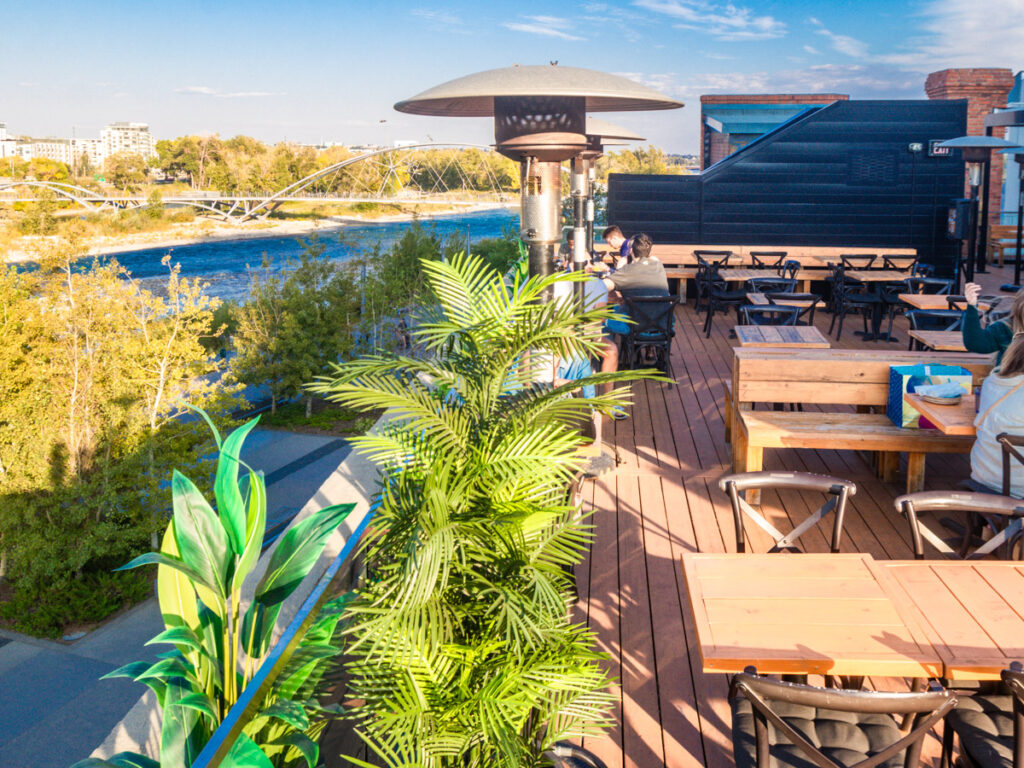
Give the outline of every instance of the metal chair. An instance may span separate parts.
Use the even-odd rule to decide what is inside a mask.
[[[831,334],[838,319],[838,326],[836,336],[837,342],[841,337],[843,323],[847,314],[861,314],[863,319],[864,330],[867,331],[867,317],[874,312],[876,304],[883,302],[882,296],[868,291],[864,285],[855,281],[851,282],[845,276],[845,266],[835,264],[832,268],[832,307],[833,315],[828,332]]]
[[[925,559],[924,544],[925,539],[945,556],[972,559],[994,554],[1001,548],[1003,559],[1010,559],[1020,539],[1024,522],[1024,501],[988,492],[930,491],[901,495],[895,499],[896,510],[907,518],[916,559]],[[961,511],[968,513],[968,523],[956,551],[936,533],[920,521],[919,514],[926,512],[950,512]],[[987,525],[992,532],[992,538],[980,544],[972,553],[970,549],[982,527]]]
[[[779,304],[770,304],[766,305],[744,305],[738,307],[741,324],[746,325],[777,326],[795,326],[800,313],[800,307]]]
[[[751,265],[753,269],[780,269],[787,255],[787,251],[750,251]]]
[[[795,280],[797,274],[801,268],[800,262],[795,260],[786,260],[778,270],[779,276],[785,279]]]
[[[716,310],[723,309],[728,310],[729,307],[738,307],[748,302],[746,288],[736,290],[730,289],[727,284],[719,275],[717,266],[711,265],[704,265],[698,268],[698,281],[703,283],[703,292],[706,303],[706,316],[704,330],[706,337],[710,337],[713,316]]]
[[[918,256],[894,255],[881,254],[883,264],[882,268],[899,271],[910,271],[912,272],[918,261]]]
[[[623,340],[625,353],[624,360],[631,368],[646,367],[651,363],[664,373],[671,375],[671,342],[674,336],[675,309],[679,299],[675,296],[623,296],[628,314],[634,322]]]
[[[915,277],[931,277],[934,275],[935,269],[934,265],[930,264],[926,264],[918,261],[911,270],[911,275]]]
[[[809,302],[808,306],[804,307],[798,307],[799,311],[796,323],[798,325],[813,325],[815,309],[822,299],[819,295],[811,293],[766,293],[765,296],[770,304],[783,303],[789,301],[798,302]]]
[[[914,276],[908,278],[904,281],[906,285],[906,293],[938,295],[948,295],[952,288],[952,281],[938,278]]]
[[[801,551],[794,542],[829,514],[834,512],[830,548],[833,553],[839,552],[847,498],[856,494],[856,486],[853,482],[834,477],[802,472],[783,472],[762,471],[726,475],[719,480],[719,488],[729,495],[733,510],[737,552],[746,552],[743,514],[772,537],[776,544],[768,552]],[[787,534],[783,534],[746,500],[744,492],[781,488],[822,493],[829,497],[822,506]]]
[[[718,267],[723,267],[728,266],[729,259],[734,255],[732,251],[724,250],[694,250],[693,252],[699,265],[712,265]]]
[[[1014,460],[1024,465],[1024,455],[1016,449],[1024,446],[1024,435],[1014,435],[1003,432],[995,436],[1002,448],[1002,495],[1010,497],[1012,488],[1012,464]]]
[[[749,291],[764,293],[772,292],[775,293],[791,293],[795,291],[797,284],[795,279],[779,277],[757,277],[747,280],[747,286]]]
[[[863,254],[844,254],[840,255],[841,263],[844,269],[857,270],[863,270],[870,269],[877,258],[877,255]]]
[[[960,699],[957,708],[948,714],[944,730],[942,764],[949,765],[951,759],[954,733],[959,739],[961,762],[968,768],[986,768],[993,765],[1002,768],[1024,768],[1024,667],[1018,662],[1013,662],[1009,670],[1003,670],[1001,674],[1002,689],[993,693],[981,693]]]
[[[877,768],[916,768],[920,763],[923,741],[929,730],[958,705],[956,696],[935,684],[931,691],[899,693],[822,688],[759,677],[753,667],[733,678],[729,696],[732,713],[734,757],[736,768],[775,768],[782,765],[797,768]],[[909,732],[902,733],[895,715],[909,715],[913,718]]]
[[[961,329],[963,318],[963,312],[959,310],[928,310],[912,309],[905,313],[912,330],[935,331],[954,331]],[[924,344],[910,336],[908,350],[924,349]]]

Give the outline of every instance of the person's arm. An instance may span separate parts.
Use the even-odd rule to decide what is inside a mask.
[[[1003,351],[995,325],[982,329],[977,303],[981,288],[977,283],[966,283],[964,294],[967,304],[962,323],[962,338],[964,346],[968,351],[983,354],[989,354]]]

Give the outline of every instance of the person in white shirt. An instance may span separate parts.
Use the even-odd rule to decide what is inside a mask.
[[[1024,289],[1015,296],[1008,321],[1013,331],[1012,339],[1002,356],[999,367],[985,379],[981,388],[978,413],[975,423],[977,434],[971,454],[971,470],[972,479],[996,492],[1002,493],[1002,446],[995,438],[1000,434],[1024,435]],[[1011,460],[1010,495],[1017,498],[1024,498],[1024,465],[1017,461]]]

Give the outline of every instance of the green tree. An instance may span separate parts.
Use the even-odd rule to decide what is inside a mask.
[[[39,181],[66,182],[70,177],[70,172],[67,165],[62,162],[46,158],[36,157],[29,161],[26,171],[27,176]]]
[[[273,413],[279,399],[293,397],[300,393],[303,385],[351,351],[353,343],[351,328],[358,315],[359,304],[350,270],[339,268],[325,256],[323,243],[314,240],[306,244],[298,261],[288,260],[283,274],[266,258],[260,271],[252,271],[249,300],[238,308],[233,343],[236,354],[231,363],[231,371],[237,381],[251,385],[267,385],[271,392]],[[307,414],[311,411],[312,399],[307,397]]]
[[[429,768],[538,766],[554,743],[605,725],[610,681],[586,629],[572,623],[569,567],[580,561],[589,533],[580,511],[568,501],[567,486],[580,467],[578,423],[594,408],[607,412],[627,400],[625,388],[593,398],[571,396],[580,386],[638,378],[643,372],[601,374],[557,387],[537,382],[551,379],[551,356],[595,356],[602,345],[600,326],[609,309],[580,312],[572,301],[544,305],[539,298],[557,282],[585,279],[577,273],[529,280],[507,289],[502,277],[477,258],[455,257],[449,262],[423,262],[432,297],[424,321],[414,333],[429,353],[422,360],[381,354],[354,359],[314,385],[314,390],[346,406],[363,410],[386,408],[402,416],[383,431],[356,439],[356,449],[373,458],[383,471],[379,507],[365,547],[368,577],[349,609],[348,652],[351,696],[362,703],[350,713],[359,733],[385,765]]]
[[[141,155],[134,153],[121,152],[110,156],[105,160],[104,169],[106,180],[125,193],[136,190],[146,181],[148,169],[147,161]]]

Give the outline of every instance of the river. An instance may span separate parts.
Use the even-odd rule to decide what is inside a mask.
[[[226,300],[245,300],[249,289],[249,267],[259,268],[265,253],[276,266],[283,267],[287,259],[299,257],[308,236],[287,236],[231,241],[218,241],[117,253],[112,255],[142,286],[161,294],[161,287],[166,281],[167,270],[160,262],[169,253],[173,264],[180,264],[181,276],[191,278],[201,278],[209,283],[208,293]],[[319,238],[330,258],[339,261],[348,259],[379,242],[384,249],[390,248],[413,223],[408,221],[326,227],[320,231]],[[512,227],[518,230],[518,209],[497,209],[473,213],[444,215],[422,220],[422,226],[443,238],[455,233],[465,236],[467,228],[471,241],[501,236],[503,230]]]

